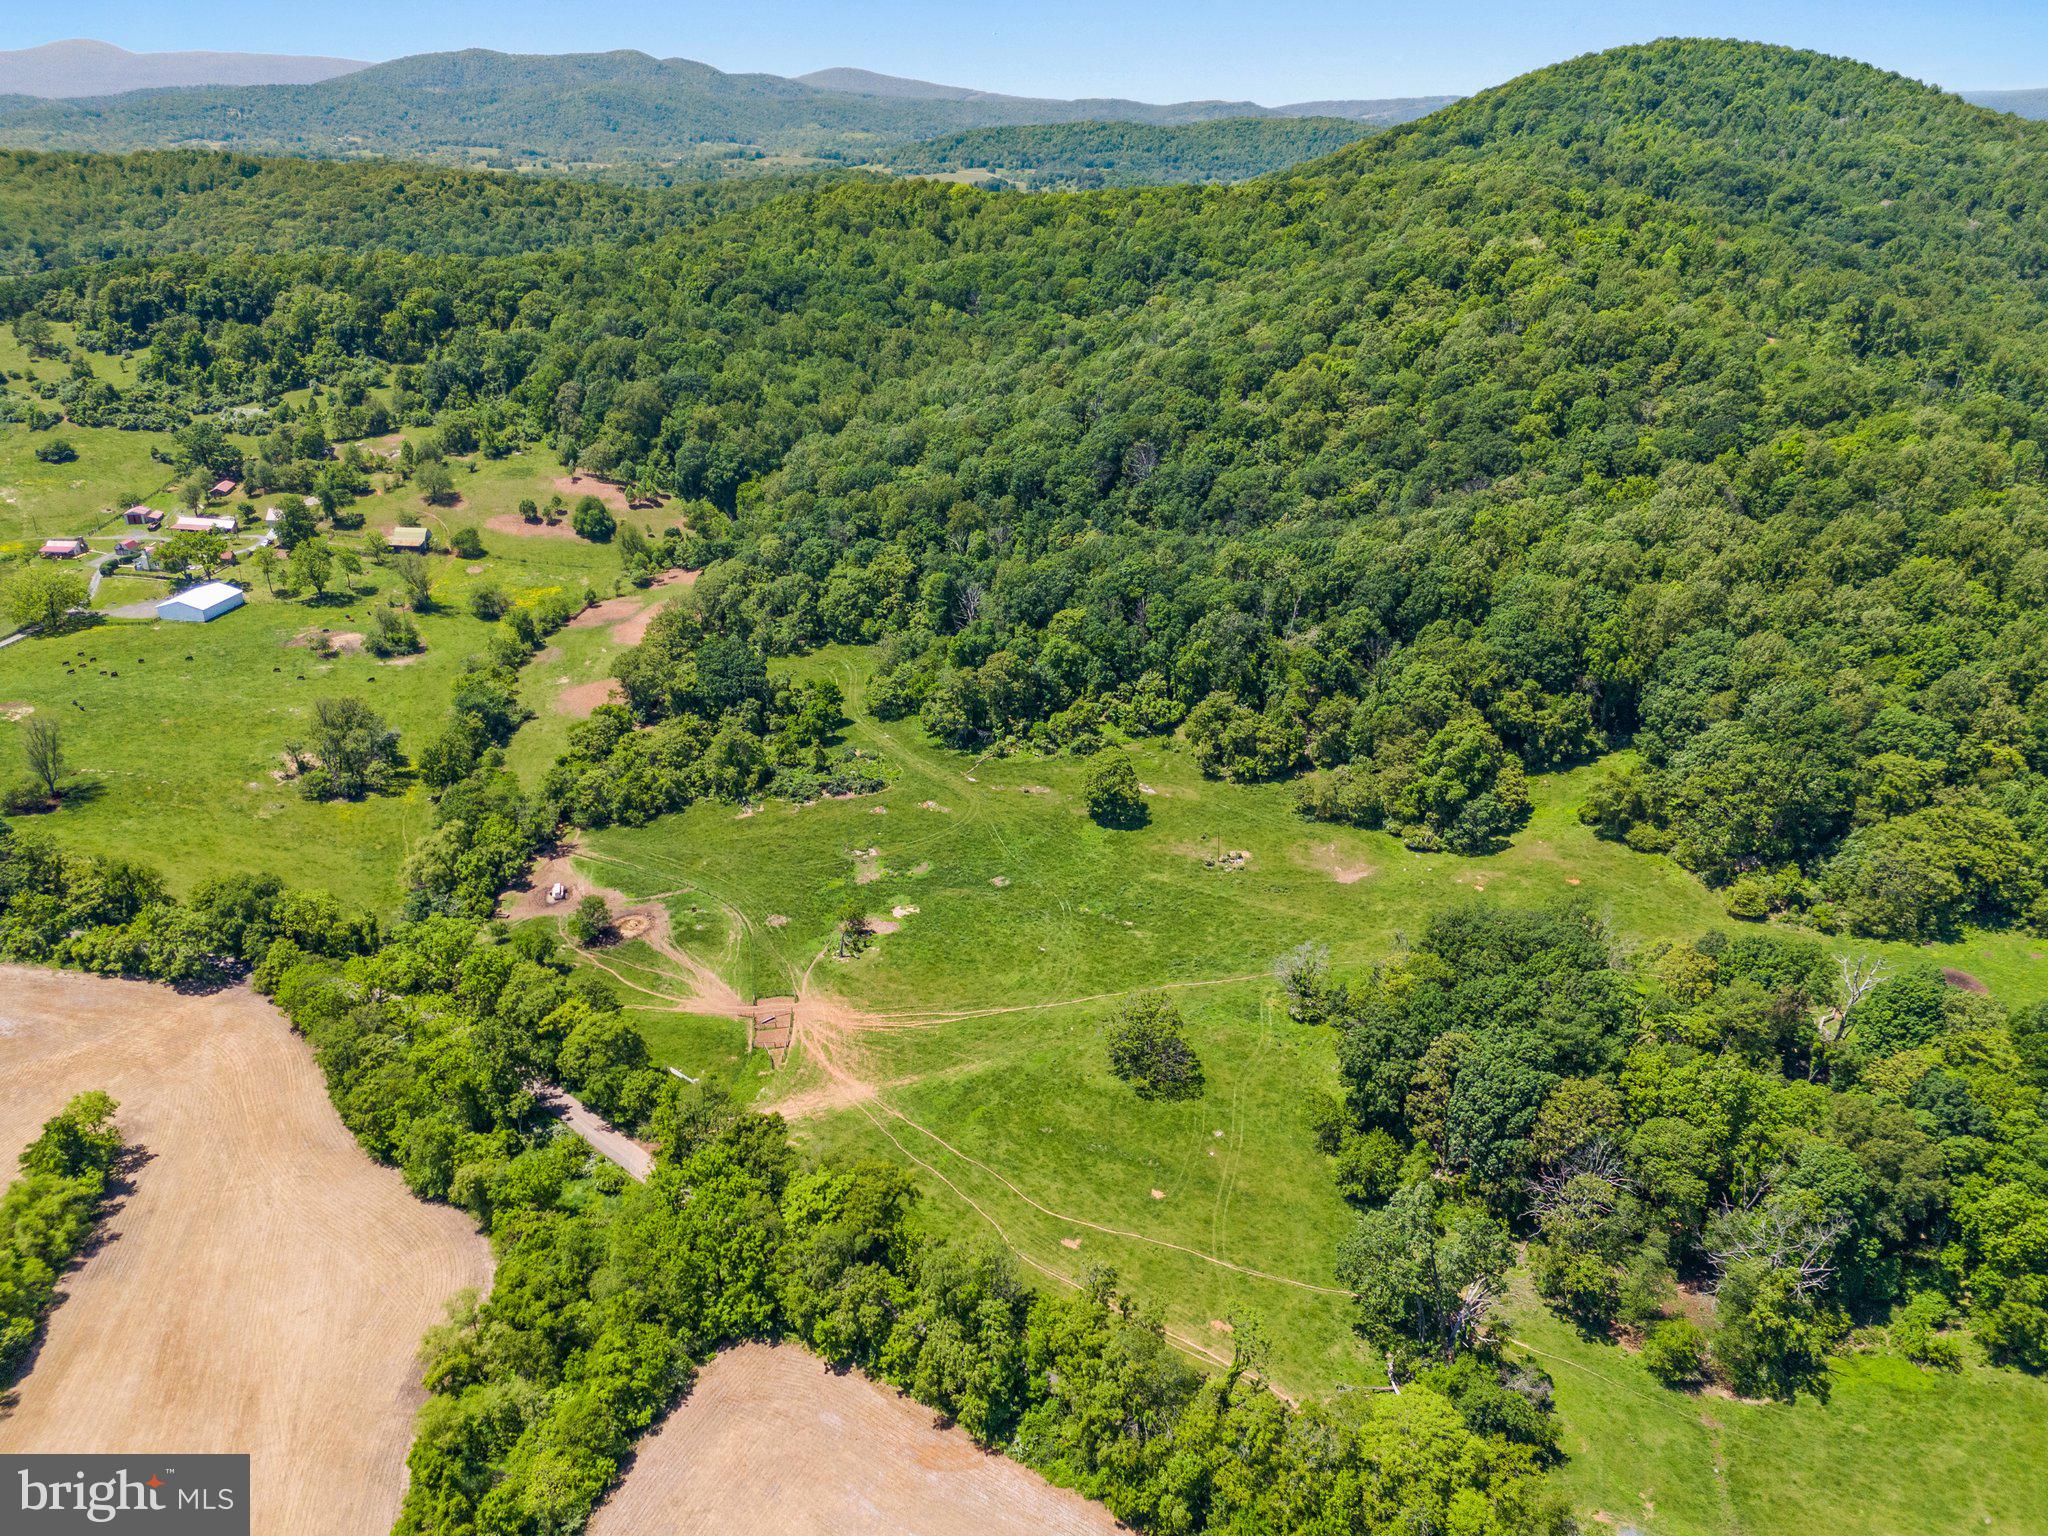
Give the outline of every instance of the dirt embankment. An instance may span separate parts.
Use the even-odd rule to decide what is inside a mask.
[[[141,1158],[96,1250],[66,1280],[40,1353],[0,1414],[0,1452],[250,1452],[255,1530],[299,1536],[352,1536],[390,1528],[403,1493],[414,1412],[423,1398],[414,1354],[456,1290],[489,1283],[489,1247],[460,1212],[415,1201],[398,1174],[367,1159],[334,1114],[309,1049],[272,1007],[245,989],[196,998],[145,984],[0,966],[0,1168],[7,1170],[44,1120],[79,1090],[102,1087],[120,1100],[119,1129]]]
[[[931,1410],[855,1373],[840,1375],[798,1347],[748,1344],[719,1355],[700,1375],[690,1395],[642,1445],[620,1487],[589,1523],[589,1536],[680,1536],[684,1533],[795,1536],[1104,1536],[1121,1529],[1102,1507],[1054,1486],[1024,1466],[978,1449],[963,1431],[936,1426]]]

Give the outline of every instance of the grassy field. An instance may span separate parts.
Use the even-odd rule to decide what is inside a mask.
[[[14,423],[0,426],[0,560],[51,536],[88,536],[118,526],[120,509],[158,493],[173,477],[169,467],[150,459],[150,447],[165,440],[152,434],[65,425],[39,434]],[[77,460],[63,464],[45,464],[34,457],[36,448],[60,436],[77,449]]]
[[[793,670],[839,678],[854,704],[848,740],[884,762],[891,787],[875,796],[740,812],[723,805],[587,838],[583,869],[599,883],[668,905],[675,939],[754,996],[785,994],[806,984],[867,1012],[869,1022],[838,1045],[873,1096],[833,1092],[800,1048],[782,1072],[750,1079],[762,1104],[793,1103],[809,1144],[904,1162],[926,1190],[926,1218],[943,1230],[1001,1240],[1057,1284],[1105,1262],[1161,1311],[1177,1343],[1193,1354],[1227,1354],[1233,1325],[1255,1316],[1272,1339],[1275,1383],[1298,1395],[1327,1395],[1377,1378],[1333,1281],[1335,1247],[1350,1218],[1307,1132],[1314,1097],[1337,1089],[1331,1036],[1289,1022],[1269,980],[1272,959],[1305,939],[1327,942],[1339,967],[1360,967],[1393,953],[1443,904],[1478,895],[1525,902],[1575,895],[1595,904],[1625,947],[1737,926],[1698,882],[1669,861],[1599,841],[1575,819],[1590,769],[1537,779],[1533,821],[1502,854],[1478,860],[1414,854],[1389,836],[1303,823],[1284,788],[1211,783],[1170,743],[1133,747],[1151,820],[1136,832],[1103,831],[1082,813],[1082,762],[1056,757],[981,761],[933,747],[914,723],[867,719],[859,701],[867,658],[842,649],[792,663]],[[1536,1308],[1524,1336],[1555,1376],[1574,1455],[1563,1481],[1575,1504],[1651,1531],[1812,1531],[1841,1498],[1844,1530],[2025,1529],[2028,1469],[2048,1454],[2048,1387],[1978,1368],[1949,1379],[1874,1357],[1842,1363],[1833,1404],[1776,1408],[1686,1397],[1661,1390],[1621,1350],[1584,1343]],[[1170,985],[1209,1077],[1204,1097],[1182,1105],[1144,1104],[1107,1073],[1101,1034],[1120,992]],[[2025,938],[1995,933],[1916,953],[1975,974],[2013,1001],[2048,993],[2048,970]],[[744,1045],[743,1025],[678,1016],[643,998],[657,1057],[695,1073]],[[898,926],[852,962],[832,954],[833,916],[854,890],[873,917]],[[629,954],[624,973],[656,991],[678,986],[659,955]],[[595,637],[557,663],[562,673],[601,675],[607,652]]]
[[[917,907],[856,963],[834,965],[822,979],[834,991],[879,1012],[1036,1004],[1145,986],[1267,974],[1275,957],[1307,939],[1328,943],[1339,966],[1363,966],[1393,953],[1441,904],[1480,893],[1512,904],[1577,897],[1593,902],[1625,945],[1737,927],[1710,891],[1669,860],[1598,840],[1575,816],[1593,768],[1534,779],[1535,816],[1501,854],[1477,859],[1414,853],[1387,834],[1303,822],[1285,786],[1236,786],[1202,779],[1188,754],[1172,743],[1142,742],[1132,748],[1151,819],[1138,831],[1107,831],[1086,818],[1080,790],[1086,759],[1025,757],[982,761],[931,746],[915,723],[868,719],[860,700],[868,658],[840,648],[794,662],[791,671],[838,677],[853,704],[848,742],[877,756],[892,782],[883,794],[797,806],[772,801],[751,814],[708,803],[648,828],[608,830],[587,840],[611,884],[637,897],[686,888],[721,904],[740,928],[732,980],[756,994],[786,993],[826,944],[846,893],[863,890],[871,915]],[[1841,940],[1837,948],[1923,957],[1972,972],[2011,1002],[2048,996],[2039,941],[2003,932],[1920,949]],[[603,651],[595,641],[550,676],[602,671]]]
[[[300,882],[388,911],[400,900],[400,868],[407,849],[430,825],[431,808],[422,788],[352,803],[313,804],[274,777],[285,742],[303,737],[313,699],[333,693],[361,693],[416,747],[443,725],[456,672],[488,632],[466,609],[469,591],[488,581],[520,600],[586,587],[608,596],[620,582],[616,552],[574,538],[530,537],[487,531],[482,561],[433,556],[438,611],[421,619],[424,655],[385,663],[363,652],[320,659],[304,642],[318,630],[362,635],[372,606],[393,587],[390,573],[368,564],[358,592],[317,601],[273,599],[246,567],[238,576],[251,590],[248,606],[202,627],[116,619],[60,637],[30,638],[0,651],[0,776],[21,773],[18,733],[24,707],[60,721],[82,791],[34,824],[66,847],[147,858],[181,891],[210,876],[254,868],[286,869]],[[561,466],[546,455],[499,460],[462,479],[476,494],[475,520],[513,508],[523,494],[544,499]],[[164,597],[172,588],[145,578],[113,576],[103,582],[99,608]],[[363,502],[373,528],[426,515],[415,496],[399,491]],[[469,521],[460,511],[442,516],[447,530]]]
[[[36,434],[17,424],[0,424],[0,561],[31,543],[53,536],[84,536],[104,526],[123,507],[156,494],[173,480],[171,468],[152,459],[151,448],[168,446],[169,435],[74,426],[68,422]],[[31,380],[59,381],[68,375],[68,362],[31,358],[11,329],[0,328],[0,372]],[[122,386],[134,382],[132,362],[99,354],[85,354],[97,374]],[[61,436],[77,450],[78,458],[64,465],[45,464],[35,457],[35,449]],[[53,327],[54,340],[68,348],[72,339],[68,326]]]
[[[1516,1311],[1521,1344],[1553,1377],[1569,1459],[1556,1475],[1578,1511],[1661,1536],[1723,1536],[1730,1532],[1876,1536],[1969,1531],[2034,1536],[2044,1529],[2043,1465],[2048,1465],[2048,1385],[2012,1371],[1969,1365],[1958,1376],[1929,1372],[1890,1355],[1854,1355],[1833,1363],[1828,1403],[1764,1404],[1668,1391],[1622,1349],[1589,1342],[1527,1299]]]

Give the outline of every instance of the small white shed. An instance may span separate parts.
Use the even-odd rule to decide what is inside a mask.
[[[229,583],[215,581],[200,584],[177,594],[157,605],[156,614],[161,621],[204,623],[243,605],[247,599],[243,590]]]

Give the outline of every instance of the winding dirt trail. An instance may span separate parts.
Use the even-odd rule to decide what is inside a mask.
[[[1250,1279],[1333,1297],[1349,1296],[1344,1289],[1244,1265],[1194,1247],[1056,1209],[1036,1199],[999,1170],[968,1153],[886,1101],[868,1042],[876,1034],[1118,999],[1142,990],[1177,990],[1227,985],[1262,979],[1263,972],[1167,983],[1158,988],[1099,993],[1035,1004],[883,1014],[864,1011],[817,986],[813,977],[830,950],[819,950],[796,979],[793,1039],[824,1080],[786,1097],[772,1107],[788,1120],[856,1107],[908,1158],[938,1179],[975,1212],[1024,1263],[1064,1285],[1077,1288],[1079,1282],[1025,1250],[990,1211],[890,1129],[890,1121],[928,1140],[934,1147],[994,1180],[1012,1197],[1047,1218],[1072,1227],[1173,1252]],[[537,872],[530,886],[544,891],[545,881],[560,880],[569,886],[572,901],[581,894],[598,893],[613,908],[615,921],[640,920],[632,935],[678,968],[687,991],[667,992],[626,976],[605,961],[601,951],[581,950],[583,956],[634,991],[670,1010],[753,1018],[756,1004],[742,998],[715,970],[673,942],[666,908],[658,897],[639,904],[576,873],[571,858],[601,858],[571,848]],[[1229,1358],[1188,1335],[1169,1332],[1175,1343],[1211,1361],[1226,1363]],[[752,931],[752,920],[721,900],[738,931]]]

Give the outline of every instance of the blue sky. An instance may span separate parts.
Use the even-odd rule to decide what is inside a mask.
[[[1288,100],[1466,92],[1584,51],[1672,34],[1738,36],[1849,54],[1949,88],[2048,85],[2048,0],[1722,0],[1350,0],[1026,0],[976,5],[953,0],[726,0],[714,5],[694,0],[345,0],[72,0],[59,7],[16,2],[0,15],[0,47],[20,47],[68,36],[96,37],[138,50],[193,48],[331,54],[372,59],[467,46],[547,53],[633,47],[661,56],[686,56],[727,69],[794,73],[845,64],[1023,94]]]

